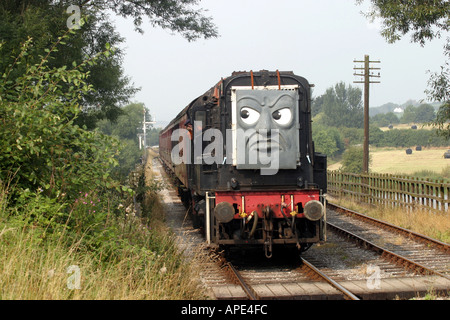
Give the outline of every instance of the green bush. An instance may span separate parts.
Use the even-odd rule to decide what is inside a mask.
[[[75,119],[82,113],[78,102],[82,93],[92,89],[85,82],[87,74],[82,72],[83,65],[94,63],[96,57],[79,65],[75,65],[70,69],[66,67],[51,69],[47,66],[52,50],[57,50],[55,45],[51,50],[46,49],[47,54],[38,65],[28,65],[25,73],[12,80],[8,77],[14,72],[18,65],[26,63],[27,50],[31,44],[31,40],[24,44],[22,51],[16,60],[0,78],[0,179],[7,182],[11,177],[17,189],[35,191],[42,188],[44,195],[53,197],[63,193],[69,198],[74,198],[79,191],[84,192],[88,188],[97,188],[119,186],[109,176],[110,168],[118,164],[114,157],[117,152],[118,141],[96,131],[89,131],[74,124]]]
[[[406,130],[394,129],[392,130],[384,131],[384,132],[371,135],[371,139],[370,143],[378,147],[410,147],[418,145],[423,146],[435,146],[433,147],[447,146],[449,142],[436,134],[435,130],[427,130],[423,129],[411,130]]]
[[[27,56],[31,41],[26,42],[17,58],[0,77],[0,248],[4,255],[0,262],[2,272],[0,298],[52,297],[56,291],[61,292],[64,299],[70,299],[76,294],[59,285],[42,295],[41,290],[50,280],[45,274],[55,269],[54,263],[71,265],[75,257],[80,263],[89,260],[87,278],[106,269],[94,286],[78,292],[94,291],[90,297],[97,297],[95,289],[105,284],[106,289],[102,297],[111,297],[109,290],[110,283],[105,283],[110,271],[121,270],[114,280],[125,284],[118,291],[128,290],[134,294],[137,283],[143,283],[140,290],[145,293],[156,287],[160,298],[173,288],[178,291],[179,275],[188,274],[179,268],[182,258],[171,238],[150,227],[147,222],[135,216],[131,189],[122,185],[115,177],[113,170],[120,161],[119,140],[104,134],[98,130],[92,131],[76,125],[76,121],[83,113],[79,104],[83,93],[93,89],[85,83],[89,73],[83,72],[83,66],[93,64],[99,56],[110,54],[108,50],[79,65],[75,63],[70,67],[50,68],[48,63],[52,53],[66,36],[50,49],[46,49],[39,64],[27,64]],[[139,195],[146,192],[144,180],[140,171],[139,185],[135,187]],[[175,280],[166,286],[166,279],[173,276]],[[150,208],[145,208],[146,215],[150,215]],[[168,272],[157,273],[163,267]]]
[[[112,200],[114,194],[129,189],[120,185],[111,175],[111,170],[119,163],[115,158],[118,154],[119,141],[98,131],[90,131],[75,124],[75,120],[83,111],[78,104],[82,94],[93,89],[84,82],[89,75],[83,72],[83,67],[94,63],[100,56],[109,54],[109,49],[78,65],[74,63],[72,67],[50,68],[48,65],[52,52],[56,51],[58,44],[69,36],[65,35],[51,49],[47,49],[39,64],[28,65],[26,59],[29,48],[32,44],[31,39],[24,44],[20,54],[16,59],[0,77],[0,181],[9,186],[8,191],[8,198],[2,201],[9,217],[26,225],[40,226],[44,231],[43,240],[49,234],[69,231],[79,236],[93,235],[99,227],[105,226],[105,213],[110,212],[109,206],[114,204]],[[14,79],[10,79],[10,75],[15,73],[19,66],[25,66],[25,72],[21,72]],[[82,200],[88,202],[90,206],[82,206],[80,195],[86,195]]]
[[[341,171],[345,172],[354,173],[362,173],[363,171],[363,160],[364,156],[362,147],[358,147],[354,146],[349,148],[344,152],[343,157]],[[369,154],[369,164],[370,166],[371,159]]]
[[[332,157],[342,153],[344,150],[344,143],[339,132],[337,128],[321,126],[322,125],[316,125],[313,129],[313,139],[316,152],[320,152],[327,155],[327,156]]]

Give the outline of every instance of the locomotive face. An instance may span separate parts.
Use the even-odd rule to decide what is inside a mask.
[[[299,162],[299,142],[298,97],[297,90],[250,90],[233,87],[233,135],[235,145],[233,159],[237,169],[260,169],[264,168],[277,169],[295,169]]]

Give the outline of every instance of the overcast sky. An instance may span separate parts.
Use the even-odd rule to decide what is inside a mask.
[[[351,83],[357,79],[353,74],[354,59],[363,60],[365,54],[369,55],[371,60],[381,60],[381,84],[371,84],[370,106],[375,107],[390,102],[401,104],[410,99],[419,100],[426,98],[425,91],[429,77],[426,70],[439,71],[444,62],[443,47],[445,38],[427,43],[425,47],[410,42],[409,35],[395,44],[388,44],[380,35],[376,25],[370,24],[360,12],[367,9],[369,5],[357,6],[353,0],[202,0],[199,6],[208,10],[207,15],[212,17],[220,36],[214,39],[189,42],[179,35],[151,26],[148,22],[143,25],[144,35],[135,32],[132,21],[116,18],[116,26],[121,35],[126,38],[125,48],[124,70],[136,86],[143,88],[132,100],[136,102],[143,102],[157,121],[169,121],[192,100],[207,91],[223,77],[229,76],[233,71],[268,70],[293,71],[315,85],[313,96],[321,95],[328,88],[340,81],[363,88],[361,84]]]

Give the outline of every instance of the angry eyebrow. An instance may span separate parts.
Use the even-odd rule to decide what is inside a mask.
[[[277,104],[281,99],[287,97],[292,101],[294,101],[294,99],[291,95],[287,94],[284,94],[280,95],[270,106],[269,104],[269,108],[271,108]]]
[[[243,100],[252,100],[256,102],[260,105],[265,105],[255,97],[253,96],[244,96],[237,100],[238,103],[242,101]]]
[[[238,104],[239,103],[243,100],[252,100],[259,104],[261,106],[267,106],[270,108],[274,107],[280,100],[286,97],[290,99],[292,101],[294,101],[294,98],[290,95],[288,93],[278,96],[272,103],[268,103],[268,100],[269,96],[265,96],[261,97],[263,101],[260,100],[259,97],[251,96],[253,95],[244,96],[237,100]]]

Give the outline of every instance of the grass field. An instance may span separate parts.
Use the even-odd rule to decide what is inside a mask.
[[[423,148],[422,151],[415,151],[413,148],[413,152],[410,156],[405,153],[406,148],[370,148],[370,154],[372,161],[370,168],[371,172],[379,173],[400,174],[411,174],[422,171],[430,171],[434,172],[438,175],[450,165],[450,159],[445,159],[443,155],[450,147],[445,147],[441,148]],[[328,166],[328,170],[336,170],[341,167],[341,163],[339,162],[332,165]]]

